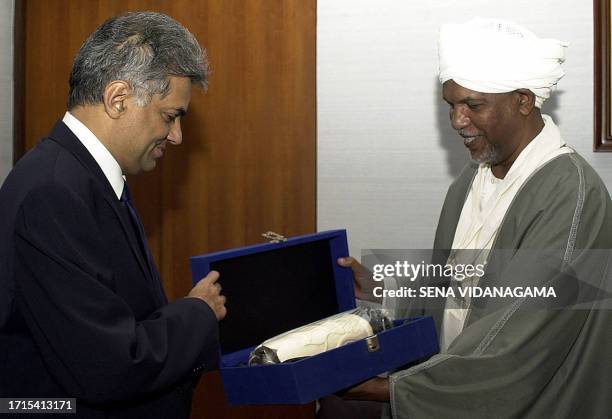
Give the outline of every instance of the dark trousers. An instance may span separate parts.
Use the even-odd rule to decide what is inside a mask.
[[[317,413],[317,419],[380,419],[382,412],[384,403],[369,401],[346,400],[334,395],[330,395],[319,400],[320,408]]]

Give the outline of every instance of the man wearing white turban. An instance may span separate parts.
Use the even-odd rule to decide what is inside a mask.
[[[556,289],[557,299],[513,298],[509,301],[491,298],[428,301],[419,307],[402,307],[399,315],[433,314],[440,334],[441,352],[422,364],[362,384],[347,393],[351,397],[364,400],[390,401],[390,414],[397,418],[538,418],[609,417],[612,407],[609,395],[612,390],[612,312],[602,304],[602,289],[610,289],[610,276],[605,265],[607,256],[591,249],[612,249],[612,203],[603,182],[583,158],[567,146],[551,117],[540,114],[540,108],[564,73],[560,66],[565,58],[566,42],[539,38],[521,26],[501,20],[474,19],[465,24],[442,26],[440,33],[440,80],[443,84],[443,99],[449,104],[451,124],[460,134],[472,160],[450,187],[440,216],[434,245],[435,249],[451,249],[440,262],[454,263],[461,257],[487,263],[486,275],[476,280],[483,287],[545,285]],[[359,290],[368,289],[366,284],[358,282],[363,268],[350,257],[338,262],[353,269]]]
[[[522,88],[531,90],[536,96],[536,107],[540,108],[558,82],[565,74],[561,66],[565,59],[565,51],[568,44],[559,40],[539,38],[529,30],[514,23],[495,19],[475,18],[464,24],[447,24],[441,26],[439,41],[439,62],[440,72],[439,77],[442,84],[451,79],[468,89],[484,93],[506,93]]]

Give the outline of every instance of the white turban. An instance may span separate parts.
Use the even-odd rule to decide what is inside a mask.
[[[536,95],[536,105],[539,109],[558,82],[565,74],[560,65],[565,61],[565,51],[568,44],[559,40],[539,38],[529,30],[512,22],[495,19],[475,18],[464,24],[447,24],[441,26],[439,42],[439,79],[443,83],[451,79],[464,88],[484,93],[503,93],[523,88],[531,90]]]

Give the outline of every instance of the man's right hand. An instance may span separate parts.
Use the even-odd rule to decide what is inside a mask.
[[[220,320],[224,318],[227,312],[225,305],[226,297],[221,294],[221,286],[217,281],[219,277],[219,273],[215,271],[211,271],[207,276],[203,278],[192,288],[187,297],[192,298],[199,298],[209,305],[209,306],[213,311],[217,319]]]
[[[375,283],[372,276],[372,273],[369,271],[355,259],[351,256],[338,258],[337,263],[343,267],[350,267],[352,271],[353,275],[355,290],[355,297],[362,300],[380,303],[382,302],[382,298],[374,296],[373,291]]]

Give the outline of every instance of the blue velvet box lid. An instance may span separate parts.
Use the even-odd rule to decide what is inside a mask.
[[[356,307],[351,270],[337,265],[336,258],[349,255],[345,230],[334,230],[291,238],[283,242],[256,245],[193,257],[190,261],[194,284],[212,270],[220,271],[219,281],[227,298],[228,315],[220,322],[221,358],[221,375],[229,403],[234,405],[251,404],[300,404],[312,401],[386,371],[437,352],[437,338],[431,317],[398,322],[399,326],[378,334],[379,350],[370,353],[364,341],[358,341],[313,357],[278,365],[247,366],[248,356],[253,349],[267,339],[289,330]]]

